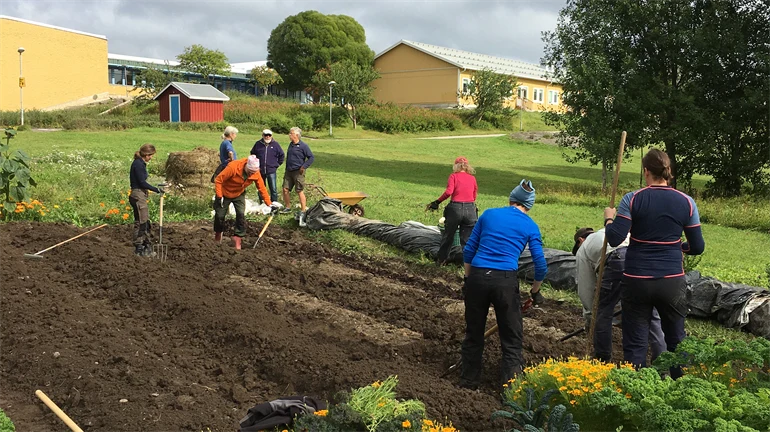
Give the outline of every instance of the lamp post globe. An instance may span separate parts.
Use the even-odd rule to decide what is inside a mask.
[[[329,109],[330,115],[329,113],[330,119],[330,135],[331,137],[333,133],[332,118],[332,109],[333,105],[332,100],[332,90],[333,86],[337,83],[335,81],[331,81],[328,83],[330,91]]]
[[[19,47],[17,51],[18,51],[19,55],[19,66],[20,70],[19,75],[20,100],[20,123],[23,127],[24,123],[24,119],[23,98],[23,89],[22,80],[23,76],[22,69],[22,53],[26,51],[23,47]]]

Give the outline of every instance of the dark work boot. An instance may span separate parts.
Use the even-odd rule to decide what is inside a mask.
[[[144,245],[135,245],[135,255],[139,256],[143,256],[144,252]]]
[[[237,236],[232,236],[232,239],[234,243],[236,251],[241,249],[241,241],[242,241],[241,237]]]
[[[142,256],[147,257],[153,257],[157,256],[157,253],[152,250],[152,245],[148,244],[147,244],[143,246],[143,251]]]

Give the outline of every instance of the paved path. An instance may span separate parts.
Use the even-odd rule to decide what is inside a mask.
[[[486,138],[506,136],[508,134],[486,134],[484,135],[470,135],[448,136],[427,137],[421,138],[417,138],[415,139],[432,140],[452,139],[475,138]]]

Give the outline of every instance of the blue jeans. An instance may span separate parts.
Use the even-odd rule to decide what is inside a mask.
[[[277,179],[276,172],[268,174],[262,174],[262,178],[269,190],[270,196],[272,202],[277,202],[278,198],[277,185],[276,186]],[[261,195],[257,194],[261,203],[262,201]]]

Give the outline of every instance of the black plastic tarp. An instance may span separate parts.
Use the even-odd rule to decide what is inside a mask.
[[[755,334],[770,338],[770,292],[761,288],[724,282],[708,277],[701,276],[699,272],[691,272],[687,274],[688,298],[691,316],[716,320],[728,327],[735,328],[745,328]],[[438,228],[409,220],[397,226],[385,222],[357,217],[344,212],[340,201],[332,198],[324,198],[307,211],[307,227],[314,230],[341,229],[382,241],[410,252],[423,253],[435,260],[442,238]],[[548,272],[545,281],[554,288],[566,290],[576,290],[576,266],[575,257],[569,252],[553,249],[543,248],[548,268]],[[519,258],[519,278],[532,282],[534,275],[534,266],[529,250],[525,249]],[[462,252],[460,246],[454,246],[450,252],[449,261],[462,264]]]

